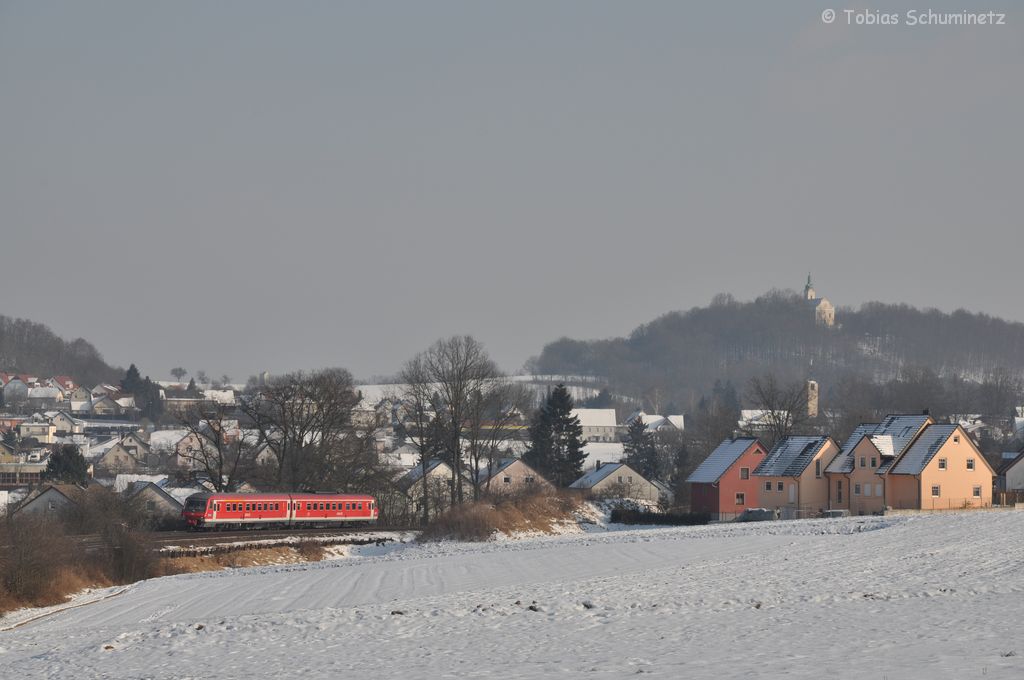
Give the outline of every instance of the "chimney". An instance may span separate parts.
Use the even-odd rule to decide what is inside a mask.
[[[926,408],[922,410],[922,415],[929,416],[930,414],[930,409]]]
[[[602,466],[602,462],[599,460],[596,461],[595,470],[599,470]]]

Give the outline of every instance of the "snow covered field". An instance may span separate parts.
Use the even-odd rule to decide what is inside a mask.
[[[643,673],[665,678],[1024,678],[1024,641],[1019,632],[1024,616],[1024,512],[978,512],[929,516],[820,520],[575,534],[482,544],[362,547],[357,556],[318,563],[183,575],[135,584],[119,594],[0,633],[0,676],[14,678],[69,677],[182,678],[358,677],[391,678],[582,676],[616,678]]]

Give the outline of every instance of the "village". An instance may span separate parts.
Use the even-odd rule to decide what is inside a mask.
[[[415,524],[433,518],[455,503],[457,477],[464,481],[467,497],[478,499],[563,487],[584,497],[632,501],[656,511],[706,514],[709,521],[777,519],[987,508],[1024,501],[1024,448],[986,457],[978,447],[977,434],[989,426],[977,418],[946,423],[926,413],[889,415],[877,423],[862,423],[840,440],[827,433],[773,437],[780,414],[761,409],[743,409],[732,433],[719,443],[708,442],[708,452],[691,458],[689,468],[660,475],[636,462],[635,453],[646,442],[679,440],[687,430],[684,414],[653,415],[638,409],[572,407],[571,416],[578,423],[582,458],[577,476],[555,480],[528,465],[530,412],[520,411],[492,423],[486,454],[473,456],[474,441],[462,438],[462,463],[457,473],[452,455],[441,454],[425,459],[423,440],[416,437],[415,409],[403,400],[401,385],[362,385],[350,416],[354,430],[360,432],[375,469],[372,491],[380,497],[383,524]],[[224,490],[244,493],[265,490],[275,461],[274,436],[251,426],[238,406],[246,397],[245,386],[163,383],[159,388],[166,423],[159,427],[141,416],[133,395],[110,383],[83,387],[67,376],[39,377],[2,373],[4,411],[0,415],[0,514],[60,514],[91,490],[116,493],[132,501],[153,528],[177,527],[185,499],[195,493]],[[85,478],[74,484],[47,473],[56,456],[69,449],[80,453],[86,465]],[[558,377],[521,375],[514,381],[540,404]],[[245,461],[228,479],[211,478],[211,458],[221,467],[228,448]],[[818,385],[810,380],[806,387],[806,415],[818,416]],[[1024,409],[1008,420],[1007,442],[1024,430]],[[571,391],[585,403],[599,389],[581,380]]]

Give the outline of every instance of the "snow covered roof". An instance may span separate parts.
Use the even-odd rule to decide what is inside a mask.
[[[741,457],[743,453],[757,443],[757,439],[752,437],[742,437],[738,438],[725,440],[719,444],[685,481],[692,483],[715,483],[726,471],[731,466]]]
[[[997,474],[1001,475],[1005,474],[1019,462],[1024,459],[1024,452],[1002,452],[1002,461],[997,471]]]
[[[947,424],[932,424],[926,428],[914,443],[892,468],[892,474],[920,474],[941,447],[957,429],[959,425]]]
[[[772,449],[761,464],[755,469],[754,474],[760,476],[797,476],[801,474],[813,458],[830,440],[828,436],[791,436],[783,439]]]
[[[578,416],[580,425],[584,427],[617,427],[617,421],[615,409],[599,409],[582,408],[573,410],[572,415]]]
[[[901,454],[929,420],[929,415],[910,415],[890,414],[880,423],[865,423],[858,426],[846,441],[841,451],[825,470],[832,473],[851,473],[854,468],[853,450],[864,436],[868,436],[883,457],[883,461],[878,470],[880,473],[884,473],[896,458]]]
[[[114,479],[113,490],[119,494],[127,490],[134,484],[138,482],[142,482],[147,484],[151,482],[157,484],[164,482],[168,479],[168,475],[128,474],[117,474]]]
[[[632,471],[628,466],[623,463],[610,463],[588,472],[571,484],[569,488],[582,489],[588,489],[593,487],[617,471],[624,468]]]
[[[475,478],[476,484],[481,484],[486,483],[490,478],[491,480],[520,459],[515,458],[501,459],[496,466],[492,469],[490,474],[488,474],[488,469],[486,465],[481,466],[476,472]]]

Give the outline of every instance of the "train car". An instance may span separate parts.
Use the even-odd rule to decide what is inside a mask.
[[[379,515],[375,500],[371,495],[320,493],[305,494],[199,493],[188,497],[181,513],[189,529],[232,528],[249,528],[338,526],[375,522]]]

